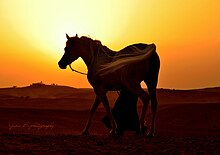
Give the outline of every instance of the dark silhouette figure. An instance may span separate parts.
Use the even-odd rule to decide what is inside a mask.
[[[114,106],[112,110],[112,114],[117,124],[118,134],[123,135],[124,131],[135,131],[138,135],[140,132],[140,128],[139,117],[137,111],[137,105],[138,97],[137,97],[128,90],[126,89],[124,89],[120,91],[120,94],[117,100],[116,101]],[[112,128],[110,120],[107,114],[102,120],[106,127],[110,129]]]

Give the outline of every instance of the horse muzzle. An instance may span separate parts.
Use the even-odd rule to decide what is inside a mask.
[[[67,67],[67,65],[62,64],[59,60],[58,64],[61,69],[66,69]]]

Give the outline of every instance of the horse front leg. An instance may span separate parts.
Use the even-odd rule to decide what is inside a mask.
[[[99,97],[102,102],[104,106],[108,116],[111,122],[112,128],[110,132],[110,135],[114,135],[117,134],[116,131],[117,125],[111,112],[109,104],[107,97],[105,93],[101,93],[100,92]]]
[[[101,101],[100,100],[97,95],[95,101],[93,104],[92,108],[91,108],[89,117],[85,127],[82,133],[82,135],[89,135],[89,129],[91,125],[91,123],[93,116],[97,109],[97,108],[99,105]]]

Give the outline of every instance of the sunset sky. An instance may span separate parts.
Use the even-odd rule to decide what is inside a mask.
[[[57,63],[64,53],[63,49],[66,41],[65,32],[72,36],[77,33],[81,36],[90,36],[91,38],[101,40],[103,44],[114,50],[118,50],[130,44],[139,42],[150,43],[155,43],[161,60],[161,67],[158,87],[165,88],[186,89],[208,87],[220,86],[220,0],[0,0],[0,87],[25,86],[35,82],[42,81],[47,84],[55,83],[61,85],[66,85],[79,88],[82,87],[90,87],[85,76],[74,73],[68,68],[64,70],[59,69]],[[81,60],[77,60],[72,66],[76,69],[85,72],[87,71],[85,66]]]

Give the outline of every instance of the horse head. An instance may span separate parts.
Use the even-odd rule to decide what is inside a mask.
[[[73,61],[77,60],[80,56],[77,51],[79,50],[80,46],[79,44],[80,40],[80,39],[76,33],[76,36],[74,37],[70,37],[66,34],[67,41],[66,42],[66,47],[64,49],[65,52],[61,59],[58,63],[59,67],[62,69],[66,69],[67,65],[70,65]]]

